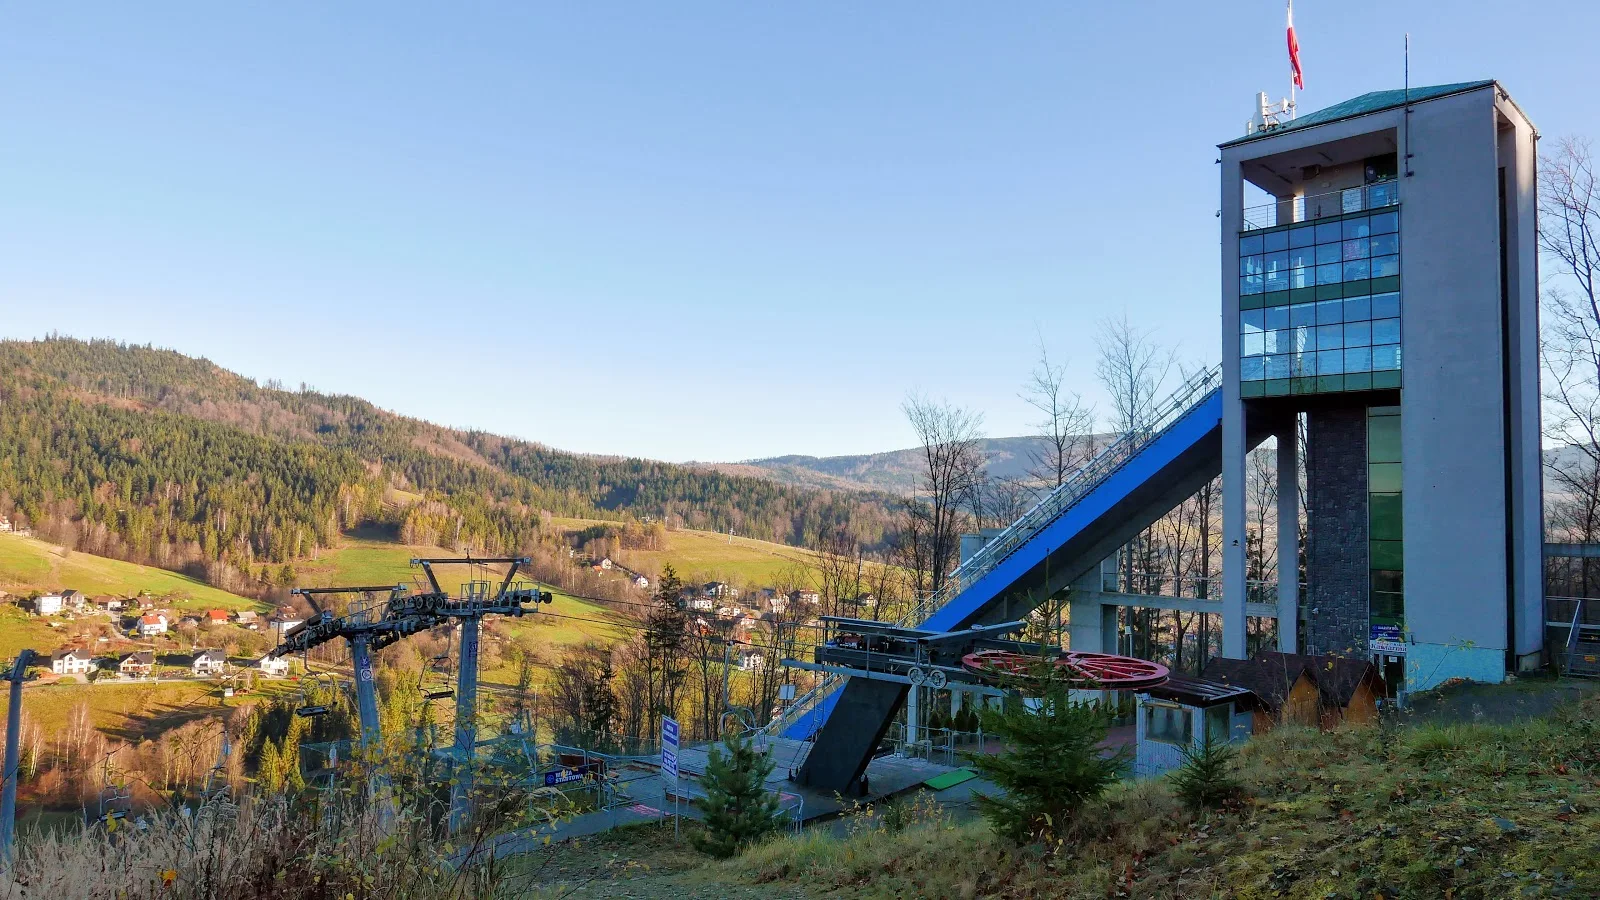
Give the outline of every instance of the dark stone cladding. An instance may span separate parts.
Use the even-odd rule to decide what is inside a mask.
[[[1364,658],[1368,656],[1369,618],[1369,543],[1367,454],[1367,413],[1365,407],[1316,409],[1307,413],[1307,611],[1304,639],[1305,653]]]

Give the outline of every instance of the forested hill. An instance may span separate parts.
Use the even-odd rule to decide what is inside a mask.
[[[370,520],[394,524],[406,540],[509,553],[537,541],[541,514],[604,518],[650,518],[796,544],[822,532],[847,526],[870,544],[882,540],[889,518],[887,498],[863,493],[814,490],[661,462],[579,455],[481,432],[454,430],[385,411],[355,397],[262,385],[200,358],[116,342],[53,338],[40,341],[0,341],[0,515],[14,511],[48,537],[94,552],[176,567],[225,565],[251,576],[268,563],[290,563],[334,542],[341,530]]]

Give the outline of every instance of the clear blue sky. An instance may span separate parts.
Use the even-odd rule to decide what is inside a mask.
[[[1219,357],[1215,144],[1240,134],[1256,90],[1286,90],[1282,2],[1008,3],[159,3],[11,4],[0,27],[0,336],[33,337],[53,331],[174,347],[254,377],[361,395],[385,407],[452,425],[486,428],[574,450],[704,460],[877,451],[912,442],[897,406],[913,387],[983,410],[991,435],[1024,433],[1030,416],[1016,393],[1030,366],[1037,327],[1091,400],[1096,322],[1123,311],[1198,362]],[[1600,133],[1592,42],[1600,32],[1600,4],[1575,0],[1526,4],[1301,0],[1295,11],[1307,77],[1303,111],[1400,83],[1402,33],[1412,32],[1414,85],[1498,77],[1547,136]]]

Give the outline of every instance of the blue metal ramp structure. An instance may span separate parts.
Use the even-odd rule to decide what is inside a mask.
[[[1150,426],[1125,434],[1098,453],[1087,465],[952,572],[938,591],[922,601],[898,623],[941,632],[1021,618],[1056,592],[1080,578],[1221,472],[1223,408],[1220,367],[1193,375],[1152,414]],[[831,675],[767,727],[769,732],[800,741],[815,737],[815,746],[795,777],[802,784],[855,796],[863,793],[862,775],[907,694],[908,684]]]

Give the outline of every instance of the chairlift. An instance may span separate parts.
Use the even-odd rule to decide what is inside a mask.
[[[320,684],[326,684],[333,687],[336,683],[326,673],[313,673],[303,683],[294,713],[299,718],[314,718],[323,716],[332,712],[332,707],[323,703],[314,703],[310,702],[314,688]],[[307,668],[309,673],[309,663],[307,659]]]
[[[447,628],[446,633],[446,646],[441,654],[431,658],[419,674],[418,688],[424,700],[429,701],[449,699],[455,697],[455,691],[451,683],[450,670],[450,655],[455,633],[455,628]]]

